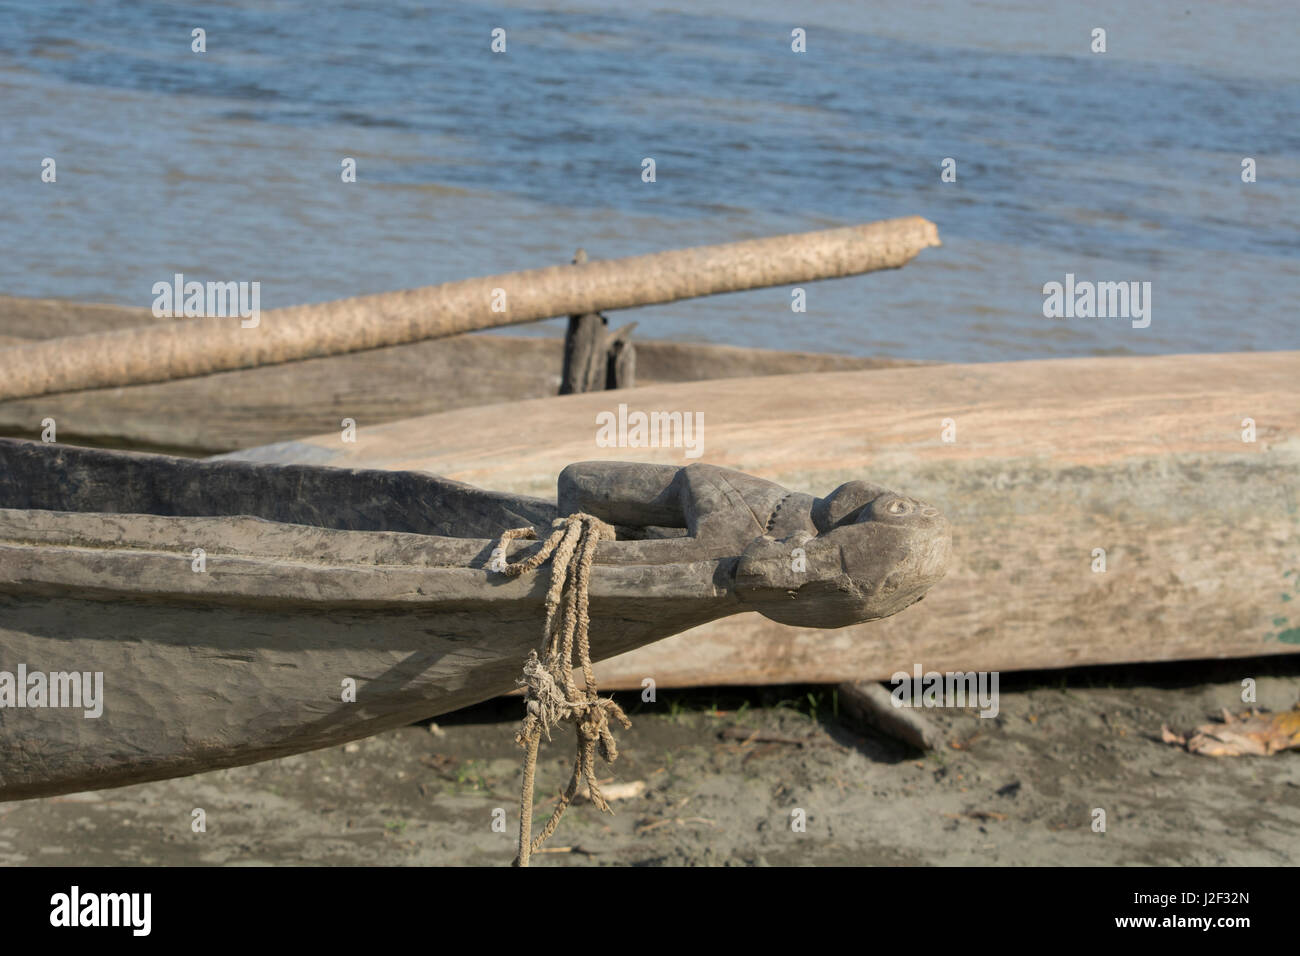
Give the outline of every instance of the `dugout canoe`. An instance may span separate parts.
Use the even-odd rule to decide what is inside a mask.
[[[631,409],[704,413],[702,461],[741,469],[799,491],[833,486],[856,472],[908,490],[942,508],[954,526],[954,559],[945,583],[910,614],[871,626],[818,634],[746,614],[721,620],[597,666],[601,686],[636,688],[649,676],[662,687],[886,679],[898,671],[1024,670],[1106,663],[1242,657],[1300,651],[1300,352],[1267,352],[1033,361],[738,379],[573,396],[451,412],[361,430],[351,445],[334,433],[235,454],[246,460],[424,470],[521,493],[542,493],[548,476],[564,461],[595,456],[683,462],[683,448],[599,448],[597,416],[615,414],[619,402]]]
[[[490,492],[426,474],[213,462],[0,439],[0,801],[109,787],[237,765],[341,743],[512,691],[530,649],[541,647],[548,575],[509,576],[490,566],[502,531],[527,526],[545,538],[558,515],[586,512],[616,525],[620,539],[600,545],[589,577],[593,659],[603,659],[726,615],[753,608],[776,619],[824,628],[889,616],[918,601],[945,571],[950,542],[946,521],[935,508],[859,479],[818,498],[714,466],[579,462],[560,471],[557,505],[539,498]],[[505,549],[507,561],[540,545],[516,540]]]
[[[201,456],[291,439],[341,427],[344,418],[364,426],[465,407],[544,397],[558,393],[564,340],[495,334],[473,334],[155,384],[100,389],[0,402],[0,437],[39,438],[46,418],[55,419],[57,439],[73,443]],[[902,367],[921,363],[899,360],[636,339],[638,382],[649,384],[786,373]],[[184,321],[155,318],[148,309],[68,301],[0,296],[0,347],[59,337],[132,328],[155,322]]]

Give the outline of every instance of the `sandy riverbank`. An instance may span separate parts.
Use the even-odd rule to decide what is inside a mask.
[[[583,804],[567,816],[552,845],[578,851],[544,855],[539,864],[729,865],[891,864],[1286,865],[1300,864],[1300,753],[1226,760],[1192,756],[1156,741],[1162,722],[1183,730],[1224,706],[1238,708],[1241,676],[1258,677],[1260,706],[1284,710],[1300,695],[1300,662],[1271,660],[1003,676],[1001,714],[982,720],[973,710],[932,712],[951,746],[926,756],[878,736],[861,734],[833,715],[833,699],[825,687],[660,694],[656,705],[640,704],[613,775],[619,782],[646,781],[645,795],[618,801],[610,818]],[[7,864],[273,865],[283,864],[503,865],[512,857],[520,761],[512,739],[518,701],[492,702],[444,719],[436,732],[418,725],[340,748],[184,779],[0,806],[0,862]],[[561,738],[545,752],[539,806],[566,776],[571,742]],[[728,727],[809,741],[804,745],[731,739]],[[511,819],[507,833],[494,832],[490,822],[497,806]],[[794,807],[807,811],[807,831],[795,834],[790,826]],[[193,808],[206,810],[207,833],[190,831]],[[1094,807],[1108,811],[1104,835],[1090,829]]]

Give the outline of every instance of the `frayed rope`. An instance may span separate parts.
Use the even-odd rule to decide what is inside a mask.
[[[543,632],[544,660],[533,650],[524,664],[520,685],[526,689],[526,715],[515,740],[526,751],[522,789],[519,849],[513,865],[528,866],[531,855],[551,836],[585,780],[592,803],[605,812],[613,812],[600,792],[595,773],[596,752],[609,764],[617,759],[617,747],[609,723],[614,719],[626,729],[632,725],[624,712],[611,698],[599,698],[590,656],[588,607],[590,570],[600,540],[614,541],[614,528],[594,516],[579,513],[554,521],[554,530],[535,554],[522,561],[497,567],[510,578],[530,573],[552,558],[551,578],[546,599],[546,617]],[[531,837],[535,775],[541,737],[550,738],[551,728],[564,721],[573,722],[577,736],[577,754],[570,780],[549,820],[536,837]],[[503,556],[509,540],[537,538],[532,528],[506,530],[497,546]],[[575,645],[586,688],[579,690],[573,679]]]

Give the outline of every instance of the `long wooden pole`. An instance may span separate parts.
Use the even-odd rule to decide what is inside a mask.
[[[389,346],[566,315],[660,304],[694,297],[841,277],[903,266],[925,248],[940,245],[935,224],[916,216],[858,226],[503,274],[414,289],[267,311],[252,328],[236,318],[204,318],[51,340],[0,349],[0,401],[77,390],[157,382]]]

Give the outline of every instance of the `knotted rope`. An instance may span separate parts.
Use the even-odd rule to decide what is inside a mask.
[[[534,571],[553,557],[543,636],[545,656],[540,660],[535,649],[529,653],[519,685],[526,688],[526,716],[515,740],[526,751],[522,789],[519,850],[513,865],[528,866],[531,855],[554,833],[561,818],[585,779],[592,803],[605,812],[613,812],[600,792],[595,773],[596,752],[609,764],[617,758],[617,746],[609,725],[611,718],[627,729],[632,725],[621,708],[611,698],[599,698],[590,656],[588,604],[590,571],[599,541],[615,539],[613,528],[594,516],[579,513],[554,521],[554,530],[535,554],[515,564],[500,562],[495,567],[512,578]],[[531,836],[535,773],[541,737],[550,738],[551,727],[564,721],[573,722],[577,737],[577,754],[570,780],[549,820],[535,839]],[[505,531],[498,545],[502,556],[510,540],[537,538],[531,527]],[[579,691],[573,679],[575,645],[586,686]]]

